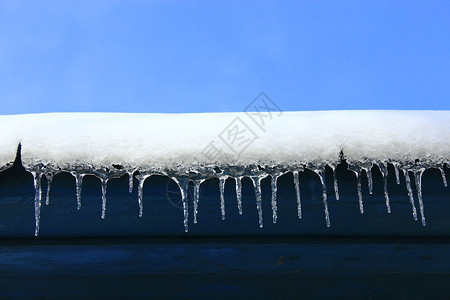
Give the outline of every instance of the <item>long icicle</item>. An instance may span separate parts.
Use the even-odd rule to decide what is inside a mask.
[[[357,181],[357,191],[359,204],[360,212],[362,215],[364,212],[363,202],[362,191],[361,176],[362,174],[360,170],[358,168],[358,171],[352,171],[355,173]]]
[[[262,207],[262,202],[261,187],[260,182],[261,184],[261,177],[253,176],[252,175],[251,179],[253,183],[255,192],[256,200],[256,204],[258,213],[259,225],[262,229],[263,226],[263,222]]]
[[[46,199],[45,204],[48,205],[49,205],[50,201],[50,195],[51,185],[53,180],[54,174],[50,175],[49,174],[45,174],[47,181]]]
[[[172,177],[172,178],[178,185],[180,189],[182,199],[183,207],[183,218],[184,216],[183,222],[185,230],[185,232],[188,232],[188,223],[189,217],[188,219],[189,214],[188,203],[188,192],[187,194],[188,188],[189,178],[187,177],[179,177],[181,178]]]
[[[272,175],[271,178],[271,188],[272,194],[271,201],[273,217],[273,223],[275,224],[277,221],[277,180],[279,176],[277,175]]]
[[[415,221],[419,220],[418,219],[417,216],[417,212],[414,201],[413,192],[411,185],[411,183],[408,170],[404,169],[403,168],[403,172],[405,179],[406,186],[408,194],[412,208],[412,214]]]
[[[189,218],[188,217],[189,213],[188,206],[188,200],[187,198],[188,194],[187,192],[189,179],[188,178],[184,178],[180,180],[181,186],[180,185],[181,189],[183,208],[183,214],[184,218],[183,223],[185,228],[185,232],[188,232],[188,222]]]
[[[132,193],[133,189],[134,179],[133,175],[135,171],[136,170],[133,170],[128,172],[129,180],[129,193]]]
[[[85,175],[83,174],[75,173],[71,174],[75,177],[76,189],[77,211],[81,209],[82,202],[81,201],[82,185],[83,179]]]
[[[391,213],[390,202],[388,191],[388,170],[387,165],[383,164],[385,163],[380,163],[379,166],[379,168],[381,172],[383,177],[384,189],[384,193],[386,204],[387,212],[390,213]]]
[[[242,176],[237,176],[235,179],[236,194],[238,210],[238,211],[241,216],[243,212],[242,207]]]
[[[322,195],[324,207],[324,209],[326,224],[327,227],[330,227],[330,220],[328,207],[327,200],[327,195],[325,179],[325,175],[323,170],[320,170],[318,169],[313,171],[319,176],[322,187]]]
[[[197,222],[198,207],[200,192],[200,186],[204,179],[198,179],[194,180],[194,196],[193,203],[194,213],[193,211],[194,217],[194,224],[198,223]]]
[[[296,192],[297,206],[297,210],[298,218],[300,219],[302,218],[301,199],[299,183],[299,172],[297,171],[293,171],[294,183]]]
[[[395,171],[396,181],[397,184],[400,184],[400,182],[399,167],[397,163],[393,163],[394,171]]]
[[[139,217],[142,217],[143,213],[143,193],[145,180],[151,175],[144,175],[140,174],[138,177],[138,201],[139,213]]]
[[[367,181],[368,179],[368,184],[369,194],[373,194],[373,181],[371,167],[366,168],[368,169],[363,169],[366,171]]]
[[[336,173],[336,168],[334,167],[332,168],[333,172],[333,176],[334,188],[336,200],[339,200],[339,191],[337,178]]]
[[[40,217],[41,203],[42,197],[41,180],[42,174],[39,170],[38,172],[31,172],[33,176],[34,185],[35,191],[34,201],[35,211],[35,236],[38,236],[40,228]]]
[[[445,172],[443,168],[444,167],[439,167],[439,168],[441,175],[444,187],[447,187],[448,186]]]
[[[422,225],[426,227],[426,223],[424,211],[424,206],[422,196],[422,190],[421,183],[422,177],[424,170],[422,169],[414,172],[416,189],[417,194],[418,198],[420,211],[421,215]]]
[[[108,179],[103,179],[102,177],[101,181],[102,191],[102,209],[101,218],[104,219],[105,219],[106,215],[106,201],[107,185]]]
[[[225,220],[225,200],[224,196],[225,184],[228,177],[229,176],[221,176],[219,179],[220,197],[220,203],[222,220]]]

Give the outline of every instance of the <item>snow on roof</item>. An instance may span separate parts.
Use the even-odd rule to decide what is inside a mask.
[[[268,165],[319,162],[336,165],[340,160],[340,151],[350,162],[385,161],[407,163],[419,159],[436,163],[450,159],[450,111],[320,111],[316,112],[285,112],[263,117],[241,113],[152,114],[98,113],[60,113],[0,116],[0,166],[13,161],[19,142],[22,147],[22,159],[25,165],[53,163],[59,165],[88,164],[96,166],[109,166],[116,164],[134,167],[172,167],[195,164],[217,164],[246,165],[255,163]]]
[[[363,169],[368,179],[370,193],[372,188],[371,168],[376,164],[383,175],[387,212],[391,212],[387,187],[388,164],[393,164],[399,184],[399,170],[403,171],[414,218],[417,218],[409,172],[413,172],[422,224],[426,225],[422,200],[421,179],[423,172],[428,168],[440,168],[445,187],[447,183],[444,170],[444,163],[448,164],[450,156],[450,111],[329,111],[307,112],[265,112],[174,114],[77,113],[61,113],[0,116],[0,171],[10,167],[15,158],[18,145],[21,144],[21,157],[24,167],[34,175],[36,235],[39,231],[41,199],[41,176],[46,176],[48,181],[47,202],[52,178],[57,173],[63,171],[72,173],[76,180],[77,208],[81,208],[81,189],[83,176],[91,173],[102,181],[102,218],[105,218],[107,181],[111,178],[129,174],[131,192],[134,175],[139,181],[138,192],[139,216],[142,216],[143,206],[142,198],[145,179],[154,174],[162,174],[171,177],[181,188],[185,231],[188,230],[187,186],[190,180],[194,181],[194,224],[196,220],[200,184],[208,178],[219,177],[220,183],[222,219],[225,219],[225,204],[223,194],[226,177],[235,178],[237,201],[240,212],[241,178],[247,176],[251,178],[255,191],[260,226],[263,227],[260,180],[271,174],[273,219],[276,223],[276,193],[277,177],[292,171],[297,195],[298,217],[301,218],[301,204],[298,180],[298,172],[308,168],[317,173],[322,184],[324,209],[326,225],[330,227],[325,179],[325,165],[333,169],[335,195],[339,199],[337,179],[333,168],[345,158],[351,170],[356,173],[360,212],[364,212],[361,189],[361,177]]]

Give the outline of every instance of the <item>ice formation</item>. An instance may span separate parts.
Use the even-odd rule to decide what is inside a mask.
[[[129,191],[133,191],[133,178],[138,179],[138,216],[143,214],[143,188],[146,179],[154,175],[165,175],[174,180],[180,188],[183,206],[183,221],[186,232],[189,224],[188,196],[187,189],[190,181],[194,182],[193,211],[193,222],[197,224],[197,218],[201,183],[216,176],[219,180],[221,216],[224,221],[226,214],[224,189],[226,184],[231,184],[233,178],[236,190],[238,211],[242,215],[242,203],[241,180],[245,177],[251,178],[254,188],[259,226],[263,227],[261,180],[270,175],[272,189],[271,202],[273,223],[277,223],[277,180],[281,175],[292,172],[296,195],[298,218],[302,218],[301,194],[298,174],[308,169],[317,174],[322,187],[325,224],[330,226],[325,176],[325,166],[333,170],[333,185],[337,201],[339,198],[339,184],[334,170],[344,157],[356,177],[360,212],[364,213],[363,195],[361,189],[361,178],[364,173],[368,180],[369,194],[373,191],[372,168],[377,167],[383,175],[384,193],[387,213],[391,212],[387,181],[389,176],[395,176],[398,184],[400,171],[406,177],[406,190],[410,200],[414,219],[418,219],[410,175],[413,176],[422,224],[426,224],[421,186],[422,174],[427,168],[437,168],[441,172],[443,184],[447,186],[444,168],[448,166],[450,155],[450,111],[323,111],[314,112],[253,113],[260,114],[259,124],[246,113],[170,114],[62,113],[0,116],[0,172],[12,166],[19,144],[23,166],[34,176],[36,233],[38,235],[42,197],[41,180],[44,175],[48,182],[45,198],[46,205],[50,203],[50,190],[53,177],[60,172],[72,173],[76,182],[76,208],[82,208],[81,192],[84,175],[94,175],[100,179],[102,188],[101,218],[105,218],[107,209],[107,187],[109,179],[124,176],[129,177]],[[388,164],[393,166],[395,174],[388,174]]]

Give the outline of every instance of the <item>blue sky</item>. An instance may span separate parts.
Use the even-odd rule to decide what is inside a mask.
[[[89,111],[124,112],[206,112],[241,111],[263,90],[284,110],[375,109],[450,109],[450,1],[247,1],[0,1],[0,114]]]

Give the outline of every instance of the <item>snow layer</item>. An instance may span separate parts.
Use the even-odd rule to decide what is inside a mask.
[[[293,173],[296,192],[298,217],[302,219],[298,172],[307,167],[318,175],[321,183],[326,227],[330,226],[325,177],[325,164],[332,168],[336,199],[339,199],[338,184],[334,167],[345,157],[356,176],[360,210],[364,214],[361,186],[362,169],[366,173],[370,194],[373,186],[371,171],[375,164],[383,174],[384,190],[387,212],[391,212],[387,181],[389,163],[393,165],[398,185],[400,169],[404,174],[414,219],[418,220],[409,173],[413,173],[422,224],[426,225],[421,185],[422,174],[428,168],[438,168],[441,172],[443,183],[447,187],[444,164],[449,162],[450,136],[450,111],[324,111],[315,112],[216,113],[206,114],[123,114],[101,113],[65,113],[7,116],[0,116],[0,171],[10,167],[20,142],[22,163],[33,174],[35,191],[35,235],[39,234],[42,193],[41,180],[43,175],[47,178],[46,201],[48,205],[52,179],[56,173],[63,171],[70,172],[76,179],[77,208],[81,209],[81,189],[84,176],[90,174],[100,178],[102,186],[102,219],[106,216],[106,193],[108,180],[128,173],[130,193],[133,189],[133,176],[139,180],[138,191],[139,217],[143,212],[143,190],[145,179],[154,174],[164,174],[170,176],[180,187],[183,205],[184,227],[188,231],[189,212],[187,192],[189,180],[193,181],[195,186],[194,207],[194,224],[197,218],[200,184],[210,177],[220,177],[221,219],[225,219],[224,185],[229,176],[235,179],[238,208],[242,214],[240,178],[247,176],[251,178],[255,192],[258,214],[259,226],[263,228],[261,180],[271,174],[273,223],[277,223],[277,178],[288,171]]]
[[[292,112],[256,114],[236,113],[155,114],[95,113],[61,113],[0,116],[0,166],[14,160],[18,144],[22,145],[22,162],[30,166],[40,163],[62,166],[86,164],[98,167],[118,164],[129,167],[176,168],[180,166],[221,164],[236,165],[262,164],[269,165],[291,165],[311,163],[339,164],[341,150],[349,162],[361,163],[373,161],[390,161],[407,164],[419,159],[426,162],[439,163],[450,160],[450,111],[319,111],[315,112]],[[231,133],[244,132],[237,135]]]

